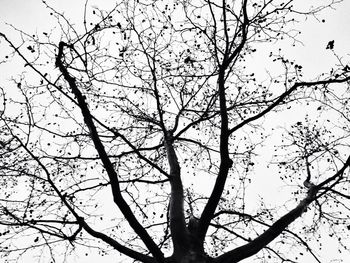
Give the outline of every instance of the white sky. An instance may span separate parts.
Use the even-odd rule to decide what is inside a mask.
[[[303,65],[306,75],[314,77],[317,73],[329,71],[331,66],[336,62],[330,51],[325,49],[329,40],[335,40],[335,51],[342,56],[350,55],[350,0],[346,0],[335,10],[330,10],[324,13],[318,18],[327,20],[325,23],[318,23],[314,18],[302,24],[296,25],[302,32],[300,39],[304,44],[292,48],[287,45],[283,51],[300,64]],[[7,33],[10,38],[14,39],[18,38],[4,22],[11,24],[26,32],[33,34],[37,32],[43,32],[49,30],[53,25],[54,21],[40,0],[0,0],[0,32]],[[83,19],[83,9],[85,0],[57,0],[55,1],[47,1],[59,11],[64,11],[67,17],[73,18],[75,23],[82,23]],[[102,257],[90,255],[88,258],[81,257],[75,260],[79,263],[85,263],[99,261],[100,263],[109,262],[120,262],[112,257]],[[98,1],[89,1],[89,5],[96,5],[101,8],[113,7],[113,1],[109,0]],[[330,262],[332,256],[336,253],[336,248],[329,246],[324,254],[325,262]],[[256,178],[258,185],[265,185],[266,177],[260,179]],[[272,202],[275,196],[263,196]],[[1,75],[10,75],[9,72],[1,72]],[[263,167],[261,167],[261,173],[266,173]],[[31,263],[31,259],[29,257],[26,262]],[[257,66],[264,65],[262,60],[261,64],[257,63]],[[249,259],[242,262],[249,263]],[[301,261],[301,263],[307,263],[307,261]],[[283,190],[280,189],[281,196]]]

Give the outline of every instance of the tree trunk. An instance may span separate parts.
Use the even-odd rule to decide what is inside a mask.
[[[189,244],[185,252],[181,255],[174,253],[172,259],[173,257],[173,259],[172,263],[212,263],[214,262],[212,258],[207,255],[204,251],[203,247],[203,243],[201,243],[199,238],[191,231],[196,231],[196,227],[197,221],[194,222],[196,223],[191,224],[191,228],[189,228],[188,243]],[[193,221],[195,220],[190,220]]]
[[[179,260],[174,259],[173,263],[211,263],[213,262],[211,258],[206,255],[202,252],[193,250],[190,250]],[[175,258],[176,258],[175,254],[174,257]]]

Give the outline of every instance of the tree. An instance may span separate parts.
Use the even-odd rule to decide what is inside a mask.
[[[294,23],[308,17],[317,17],[322,10],[335,7],[340,1],[334,0],[329,3],[307,9],[295,1],[214,1],[202,0],[180,1],[120,1],[109,11],[89,7],[86,1],[82,26],[70,22],[65,15],[43,2],[58,26],[50,32],[27,33],[15,28],[22,38],[18,42],[1,32],[1,45],[6,54],[2,61],[3,66],[20,57],[26,71],[12,78],[11,84],[2,85],[1,136],[1,176],[0,217],[1,231],[0,252],[9,259],[19,258],[33,251],[39,254],[38,261],[65,259],[78,247],[97,249],[103,256],[113,250],[125,256],[126,262],[233,263],[254,256],[261,262],[299,262],[294,252],[309,254],[314,262],[322,262],[315,250],[322,243],[321,233],[325,229],[345,251],[350,226],[349,199],[349,147],[350,125],[349,88],[350,74],[346,60],[335,53],[336,40],[326,47],[338,60],[339,65],[311,80],[303,75],[303,67],[272,47],[283,45],[283,38],[295,45],[299,42]],[[290,199],[274,206],[257,199],[255,205],[249,204],[249,188],[255,174],[259,174],[259,161],[269,162],[269,167],[278,166],[281,181],[291,188]],[[285,114],[302,108],[307,112],[296,122],[284,122]],[[266,65],[272,69],[266,74],[250,62],[266,55]],[[272,143],[276,150],[271,159],[259,157],[260,149]]]

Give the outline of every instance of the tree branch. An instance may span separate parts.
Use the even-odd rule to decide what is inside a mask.
[[[293,92],[298,88],[303,86],[307,87],[321,85],[326,85],[336,83],[342,83],[346,82],[350,80],[350,76],[349,76],[342,79],[337,79],[339,78],[312,82],[304,82],[296,83],[289,89],[282,94],[269,106],[264,110],[257,114],[251,117],[246,119],[234,127],[229,130],[230,135],[247,124],[258,119],[262,117],[279,105]]]
[[[58,54],[56,58],[56,65],[59,69],[67,82],[76,98],[84,119],[85,123],[89,129],[91,138],[99,155],[110,180],[114,201],[117,205],[130,225],[138,235],[152,254],[157,260],[158,262],[162,262],[164,258],[163,254],[143,227],[136,218],[133,212],[122,196],[119,185],[118,175],[115,171],[113,166],[100,139],[91,114],[84,97],[78,88],[74,77],[72,77],[65,66],[62,61],[63,51],[65,47],[69,48],[72,46],[60,41],[59,46]]]
[[[228,117],[226,101],[225,86],[225,73],[227,68],[235,57],[241,52],[246,40],[246,27],[248,24],[248,19],[246,11],[247,5],[247,0],[243,0],[242,10],[244,18],[242,25],[242,34],[243,34],[241,42],[237,48],[230,55],[228,50],[226,50],[219,74],[218,79],[219,98],[221,123],[220,132],[221,130],[220,139],[220,166],[218,175],[210,197],[204,209],[199,222],[198,233],[199,240],[203,242],[211,220],[219,202],[226,183],[228,172],[232,165],[232,161],[229,156],[229,137],[230,135],[228,127]],[[224,5],[222,9],[226,9]]]
[[[255,254],[262,249],[277,237],[293,222],[299,217],[300,217],[310,203],[314,200],[315,194],[315,189],[311,188],[308,193],[307,197],[302,200],[295,208],[283,216],[279,219],[273,224],[266,231],[256,238],[249,243],[232,250],[224,254],[216,259],[214,263],[235,263],[247,258]]]
[[[224,254],[216,259],[214,263],[236,263],[257,253],[263,248],[277,237],[292,223],[305,212],[309,204],[318,199],[323,195],[324,195],[327,190],[318,195],[317,194],[320,189],[326,184],[335,179],[341,176],[350,165],[350,156],[340,170],[331,177],[330,177],[323,182],[318,185],[310,185],[307,195],[295,208],[283,216],[270,226],[266,231],[256,238],[249,243],[232,250]]]

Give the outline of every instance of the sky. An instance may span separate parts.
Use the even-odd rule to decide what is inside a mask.
[[[350,54],[350,17],[349,13],[350,7],[350,1],[346,0],[335,10],[330,10],[324,13],[317,19],[326,21],[319,23],[316,19],[311,19],[301,24],[296,25],[302,32],[300,36],[303,45],[298,45],[292,49],[289,42],[284,45],[285,52],[297,61],[303,66],[305,74],[313,78],[320,72],[329,72],[332,64],[336,63],[336,59],[326,47],[328,41],[335,40],[335,51],[342,57]],[[15,34],[8,24],[11,24],[25,32],[32,33],[46,31],[54,26],[53,21],[49,14],[40,0],[0,0],[0,32],[6,33],[9,38],[14,40],[18,39],[18,34]],[[48,2],[59,11],[63,11],[67,17],[69,17],[78,25],[82,25],[85,0],[54,0]],[[81,258],[76,259],[76,262],[81,263],[91,262],[98,259],[100,263],[109,262],[112,258],[101,259],[98,255],[89,255],[89,259]],[[95,5],[103,9],[113,6],[113,1],[109,0],[101,1],[94,0],[87,3],[92,6]],[[336,248],[330,246],[326,256],[330,261],[332,258],[332,253],[336,253]],[[284,194],[277,181],[269,191],[276,190],[277,186],[280,195]],[[276,196],[266,195],[263,197],[272,202]],[[255,178],[259,184],[264,184],[266,177],[263,179]],[[264,61],[255,61],[257,67],[263,65]],[[266,172],[264,167],[261,167],[261,174]],[[0,74],[0,80],[5,74]],[[285,116],[291,118],[297,115]],[[249,260],[245,260],[244,263],[249,263]],[[27,263],[32,263],[29,258]]]

